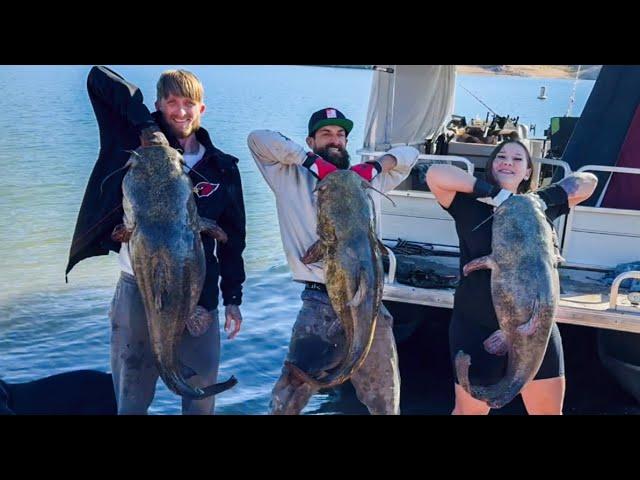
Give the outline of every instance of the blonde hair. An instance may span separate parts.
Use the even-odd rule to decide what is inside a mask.
[[[199,103],[203,103],[204,90],[202,84],[194,74],[185,70],[175,70],[168,70],[162,73],[157,83],[157,100],[165,99],[171,94],[187,98]]]

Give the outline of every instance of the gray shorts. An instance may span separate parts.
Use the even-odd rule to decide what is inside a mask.
[[[122,272],[116,288],[109,313],[111,324],[111,363],[115,393],[119,414],[146,414],[155,394],[155,388],[159,375],[151,349],[144,305],[134,276]],[[184,364],[194,370],[197,374],[187,380],[193,386],[203,387],[217,382],[217,378],[220,354],[220,339],[218,313],[216,308],[213,312],[214,321],[203,335],[193,338],[185,328],[179,351],[179,358]],[[201,400],[182,398],[182,414],[212,414],[214,410],[215,395]]]

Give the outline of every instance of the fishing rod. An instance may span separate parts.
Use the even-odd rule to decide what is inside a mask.
[[[497,116],[499,116],[495,111],[479,98],[469,90],[467,88],[460,84],[461,89],[462,88],[466,91],[477,100],[492,113]]]

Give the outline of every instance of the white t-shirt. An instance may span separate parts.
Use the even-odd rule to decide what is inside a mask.
[[[118,261],[121,270],[131,275],[134,275],[131,263],[128,243],[123,243],[119,252]],[[191,168],[199,161],[203,158],[205,151],[205,147],[198,142],[199,148],[197,153],[187,154],[182,155],[187,166]],[[185,173],[188,171],[185,168]]]
[[[191,168],[199,161],[203,158],[205,152],[205,148],[202,144],[198,143],[199,147],[197,153],[186,154],[186,153],[183,154],[183,158],[187,166]]]

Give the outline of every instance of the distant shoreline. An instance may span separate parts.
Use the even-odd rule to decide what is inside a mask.
[[[471,65],[458,65],[457,70],[458,74],[471,75],[505,75],[527,77],[551,78],[564,79],[575,79],[576,75],[576,69],[568,65],[507,65],[493,66]],[[580,71],[580,79],[595,79],[600,69],[599,66],[590,66]]]
[[[526,77],[532,77],[566,79],[574,79],[576,75],[576,66],[564,65],[457,65],[457,73],[464,75],[472,75],[491,76],[502,75]],[[595,79],[600,69],[600,65],[587,65],[582,68],[580,74],[580,79]],[[362,69],[371,69],[370,65],[306,65],[311,66]]]

